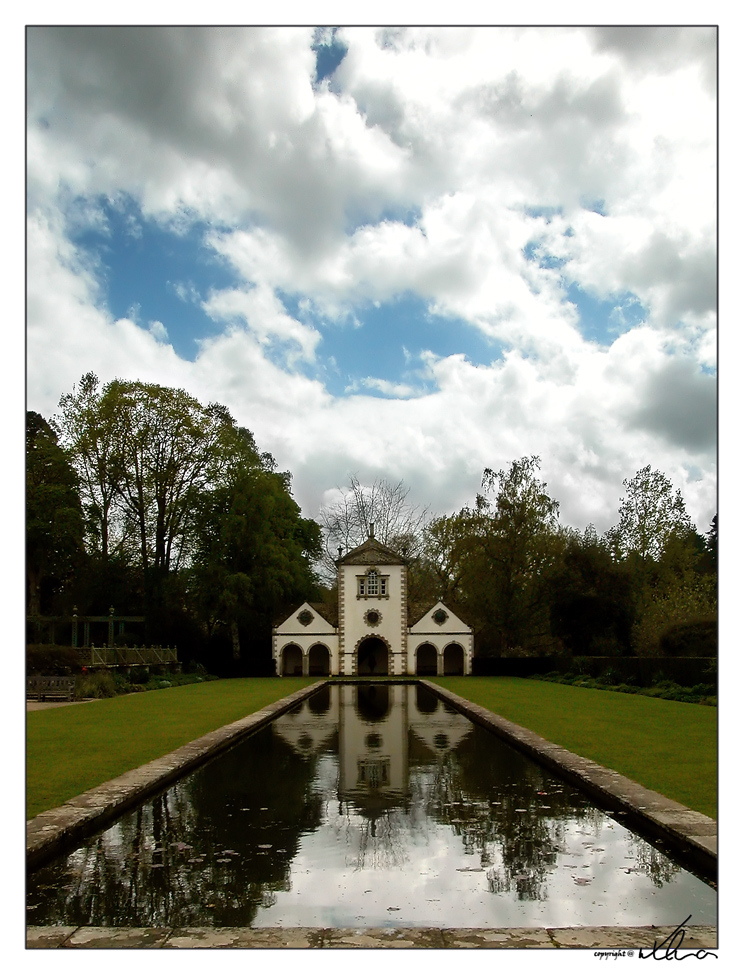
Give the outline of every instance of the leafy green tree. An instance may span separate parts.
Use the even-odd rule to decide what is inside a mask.
[[[62,398],[60,421],[69,455],[80,476],[91,539],[105,561],[113,548],[138,563],[151,589],[160,576],[188,565],[193,517],[200,495],[228,474],[231,464],[243,462],[247,454],[254,463],[262,462],[249,431],[238,429],[228,411],[217,403],[204,407],[185,391],[139,382],[114,380],[99,390],[97,377],[87,373],[74,393]]]
[[[717,549],[718,537],[717,514],[713,518],[709,530],[706,534],[706,557],[705,562],[706,570],[712,572],[717,572]]]
[[[440,516],[433,519],[423,530],[419,565],[415,567],[421,577],[418,587],[421,591],[421,598],[431,602],[441,600],[450,604],[461,602],[465,596],[463,586],[466,575],[467,561],[472,551],[474,530],[472,513],[467,508],[449,516]]]
[[[247,629],[252,623],[270,631],[272,617],[281,605],[314,596],[316,589],[312,563],[321,553],[320,525],[302,517],[299,507],[291,497],[288,476],[256,465],[233,469],[228,482],[204,494],[200,500],[195,538],[196,546],[192,573],[195,593],[207,624],[212,631],[220,622],[228,626],[231,637],[233,660],[241,657],[240,628]]]
[[[57,435],[49,423],[37,413],[28,411],[26,425],[26,496],[27,528],[26,557],[28,615],[39,615],[41,611],[41,594],[44,583],[52,589],[60,589],[70,580],[83,553],[83,540],[84,528],[77,476],[58,443]]]
[[[546,484],[537,478],[541,459],[526,456],[512,462],[509,468],[495,472],[489,468],[484,471],[482,485],[484,493],[477,496],[475,508],[470,514],[470,555],[464,560],[465,570],[461,581],[473,613],[493,628],[498,635],[502,652],[518,652],[539,646],[549,634],[549,582],[563,544],[557,521],[559,505],[548,493]]]
[[[109,559],[113,522],[118,516],[117,504],[122,473],[121,439],[119,427],[120,417],[113,398],[104,398],[99,390],[99,379],[92,372],[84,375],[73,391],[60,399],[60,414],[57,419],[64,445],[79,476],[86,521],[86,532],[90,551],[99,551],[104,564]],[[116,540],[121,552],[121,537]]]
[[[591,524],[583,533],[568,531],[560,563],[552,579],[551,630],[569,652],[579,655],[601,655],[626,654],[630,652],[630,640],[633,617],[633,604],[629,577],[625,564],[614,560],[607,544],[598,535]]]
[[[671,481],[661,472],[648,465],[631,478],[623,481],[626,492],[619,509],[620,518],[617,527],[611,531],[611,542],[622,557],[639,559],[643,561],[656,560],[660,557],[671,536],[692,530],[693,526],[679,488],[675,493]]]
[[[619,509],[619,524],[606,535],[616,557],[626,564],[632,584],[635,616],[632,631],[632,642],[635,652],[642,655],[660,654],[661,640],[669,629],[683,624],[712,621],[716,616],[715,580],[706,569],[706,540],[698,534],[688,514],[680,491],[675,489],[667,476],[648,465],[624,483],[626,490]]]

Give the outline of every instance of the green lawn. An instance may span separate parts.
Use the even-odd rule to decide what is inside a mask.
[[[247,715],[317,680],[313,678],[284,678],[222,680],[122,696],[68,707],[27,712],[27,819],[32,817],[118,775],[161,756],[200,736]]]
[[[450,677],[435,679],[438,684],[574,752],[615,770],[643,785],[716,819],[717,813],[717,708],[608,691],[591,689],[534,680],[504,677]]]
[[[717,760],[717,708],[524,679],[467,677],[436,679],[439,684],[577,753],[594,760],[698,811],[716,818]],[[225,680],[130,695],[68,707],[27,713],[27,814],[29,818],[128,770],[160,756],[212,730],[251,713],[313,682],[317,678],[265,678]]]

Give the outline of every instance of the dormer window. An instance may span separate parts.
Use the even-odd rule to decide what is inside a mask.
[[[357,577],[358,587],[358,598],[384,598],[388,596],[388,586],[389,576],[383,576],[375,569],[371,569],[363,576]]]

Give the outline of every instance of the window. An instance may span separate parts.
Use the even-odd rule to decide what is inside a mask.
[[[389,576],[383,576],[375,569],[371,569],[363,576],[357,576],[357,594],[358,598],[387,598],[389,593]]]

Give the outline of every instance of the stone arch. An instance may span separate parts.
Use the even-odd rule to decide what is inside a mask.
[[[308,654],[308,671],[309,675],[318,676],[326,676],[330,675],[330,652],[327,646],[321,643],[317,643],[310,647]]]
[[[281,655],[281,676],[302,676],[302,650],[297,644],[289,643],[282,648]]]
[[[391,648],[387,641],[382,637],[375,635],[362,638],[357,644],[355,649],[354,660],[357,675],[363,676],[380,675],[384,676],[392,673],[391,658]]]
[[[446,675],[464,675],[465,671],[465,653],[463,647],[458,643],[453,642],[447,645],[444,650],[443,657],[443,673]]]
[[[417,676],[436,676],[437,672],[437,649],[433,644],[426,642],[419,645],[416,649],[416,667],[415,671]]]

